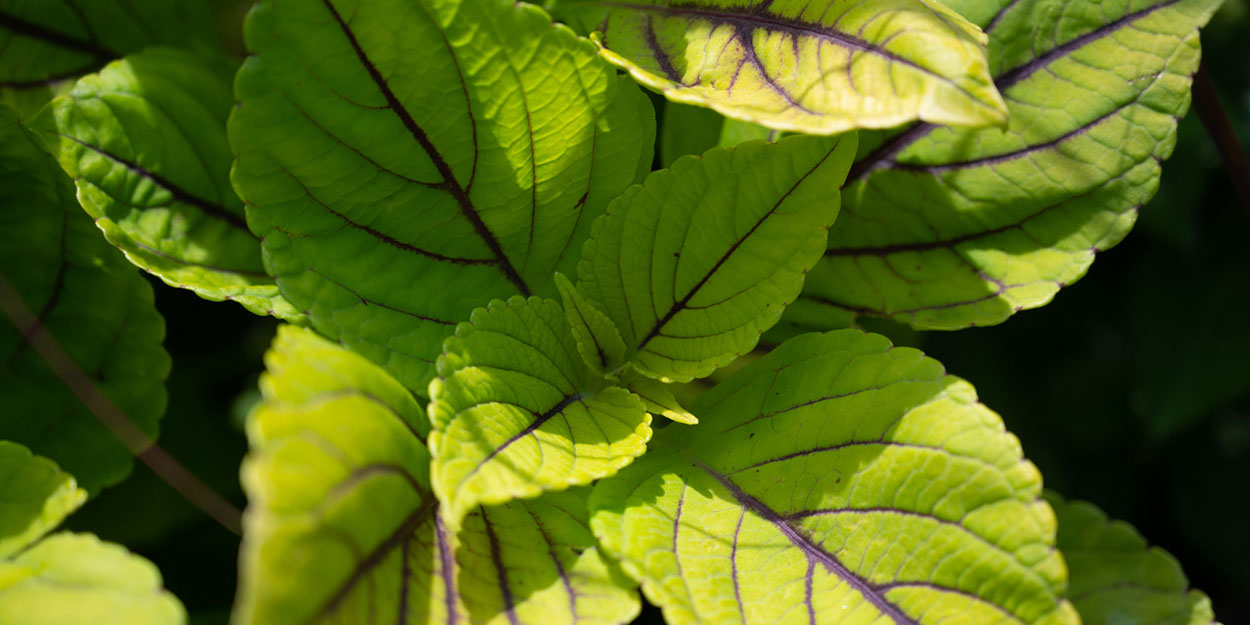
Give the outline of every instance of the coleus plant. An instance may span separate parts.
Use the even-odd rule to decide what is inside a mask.
[[[175,286],[285,320],[268,354],[260,402],[247,418],[246,510],[235,623],[620,623],[637,616],[641,593],[673,623],[1211,623],[1211,609],[1170,558],[1090,506],[1043,494],[1040,474],[971,387],[919,352],[849,327],[858,315],[888,316],[920,328],[954,329],[1001,322],[1020,309],[1043,305],[1128,232],[1137,207],[1153,194],[1198,62],[1198,33],[1219,1],[931,0],[567,0],[546,9],[502,0],[264,0],[244,24],[249,57],[238,68],[196,36],[115,38],[117,31],[160,32],[180,3],[3,1],[0,22],[16,50],[0,61],[5,99],[25,106],[0,112],[3,213],[0,301],[12,323],[0,336],[2,397],[21,410],[1,420],[0,623],[180,623],[186,618],[148,563],[84,534],[46,534],[90,494],[121,480],[155,435],[169,366],[150,289],[126,260]],[[743,357],[749,362],[700,395],[687,386]],[[662,131],[639,83],[666,97]],[[663,169],[652,172],[657,133]]]

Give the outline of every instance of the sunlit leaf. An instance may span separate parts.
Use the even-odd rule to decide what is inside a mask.
[[[409,389],[424,393],[443,339],[473,310],[493,297],[537,293],[554,295],[553,270],[569,272],[592,221],[611,200],[649,168],[654,134],[653,112],[643,93],[597,56],[594,44],[578,37],[534,6],[502,0],[341,0],[337,1],[267,0],[251,11],[244,33],[251,53],[234,83],[239,104],[230,119],[230,140],[238,158],[232,174],[236,188],[248,204],[249,225],[262,237],[266,263],[285,295],[322,332],[382,365]]]
[[[608,317],[588,302],[585,298],[563,274],[556,274],[556,283],[561,295],[566,317],[580,353],[588,366],[597,373],[611,372],[623,364],[626,348],[618,330]]]
[[[111,247],[76,202],[72,183],[7,107],[0,106],[0,276],[3,280],[0,307],[6,314],[0,321],[0,396],[5,400],[0,415],[0,438],[15,441],[54,461],[78,478],[83,487],[92,492],[123,479],[129,473],[133,455],[74,393],[87,393],[97,410],[106,401],[149,437],[154,435],[166,401],[163,384],[171,363],[161,344],[165,325],[153,305],[152,288],[115,248]],[[26,338],[37,335],[54,340],[69,356],[63,370],[54,371]],[[73,392],[61,379],[66,374],[76,380]]]
[[[66,96],[59,97],[30,122],[77,184],[79,201],[109,238],[134,264],[161,277],[169,285],[187,288],[210,300],[235,300],[253,312],[291,319],[299,315],[282,297],[262,266],[259,241],[246,227],[243,205],[230,186],[229,171],[233,159],[226,139],[226,119],[233,104],[231,85],[233,67],[229,62],[172,49],[154,49],[110,64],[102,72],[82,78]]]
[[[601,32],[597,37],[608,59],[631,72],[636,79],[674,101],[707,106],[729,116],[776,128],[818,134],[832,134],[856,128],[884,128],[919,119],[937,123],[981,126],[1005,121],[1005,107],[989,76],[983,32],[940,3],[923,0],[818,0],[805,2],[762,0],[638,0],[632,3],[603,0],[562,0],[560,9]]]
[[[630,582],[604,562],[587,527],[585,489],[550,494],[541,498],[472,512],[458,535],[446,529],[429,486],[429,455],[412,425],[424,416],[413,410],[411,399],[375,394],[377,389],[399,386],[383,370],[306,330],[283,327],[266,359],[270,371],[261,379],[265,400],[247,421],[252,449],[242,473],[250,503],[245,519],[240,592],[234,620],[241,625],[303,625],[369,623],[613,624],[631,620],[640,607]],[[325,378],[341,382],[323,388]]]
[[[838,213],[838,192],[856,145],[854,134],[836,138],[792,137],[773,144],[757,142],[677,160],[671,169],[652,173],[643,184],[628,189],[595,224],[578,267],[578,289],[616,324],[627,346],[627,358],[644,374],[665,380],[687,381],[707,374],[753,348],[761,332],[775,323],[785,305],[799,294],[805,272],[819,259],[828,228]]]
[[[8,441],[0,441],[0,558],[8,557],[43,536],[85,501],[87,493],[78,488],[72,476],[62,471],[51,461],[31,454],[25,447]]]
[[[651,419],[642,401],[625,389],[613,386],[585,363],[561,308],[555,301],[516,297],[473,312],[470,323],[460,325],[454,338],[448,338],[439,361],[439,376],[431,385],[429,414],[436,430],[430,434],[434,491],[444,503],[449,524],[456,528],[461,518],[478,505],[502,503],[511,499],[534,497],[547,490],[560,490],[610,475],[643,453],[651,432]]]
[[[621,559],[624,570],[640,581],[647,598],[661,607],[670,625],[701,623],[871,623],[901,625],[951,623],[1040,623],[1074,625],[1079,622],[1071,605],[1061,599],[1067,577],[1055,547],[1055,515],[1041,496],[1041,478],[996,414],[977,402],[974,389],[914,349],[892,348],[884,337],[846,330],[792,340],[723,381],[691,408],[703,423],[693,428],[668,427],[657,434],[650,454],[596,486],[591,498],[592,526],[605,551]]]
[[[1158,547],[1150,547],[1139,533],[1127,523],[1109,520],[1101,510],[1087,502],[1066,502],[1056,494],[1048,492],[1046,497],[1054,507],[1058,522],[1058,545],[1069,568],[1069,585],[1068,596],[1079,612],[1084,625],[1115,625],[1126,623],[1145,625],[1215,625],[1211,604],[1203,592],[1191,589],[1177,559]]]

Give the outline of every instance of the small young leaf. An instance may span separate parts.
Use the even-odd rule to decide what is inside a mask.
[[[204,0],[93,0],[87,3],[68,0],[0,0],[0,39],[5,53],[0,56],[0,98],[16,108],[24,116],[34,112],[55,94],[56,83],[99,70],[107,61],[157,45],[177,46],[200,50],[219,49],[214,21]]]
[[[641,400],[626,390],[612,386],[586,365],[560,306],[552,300],[516,297],[505,303],[496,299],[487,309],[480,309],[447,340],[438,364],[439,377],[431,383],[429,414],[435,429],[430,436],[434,491],[445,506],[445,514],[452,529],[458,528],[461,518],[475,507],[537,496],[547,490],[560,490],[611,475],[643,453],[651,434],[651,418]]]
[[[625,383],[625,387],[641,399],[649,412],[655,415],[660,415],[677,422],[689,425],[698,424],[698,418],[682,407],[674,395],[669,385],[654,379],[642,376],[636,376]]]
[[[990,78],[985,47],[986,35],[958,14],[936,2],[920,0],[820,0],[798,3],[767,0],[642,0],[625,4],[603,0],[564,0],[560,9],[584,24],[596,24],[605,57],[672,101],[703,105],[729,116],[774,128],[816,134],[834,134],[857,128],[884,128],[919,119],[935,123],[980,126],[1005,122],[1006,109]]]
[[[62,470],[49,460],[33,455],[23,446],[7,441],[0,441],[0,558],[8,557],[41,537],[55,527],[86,500],[86,492],[78,488],[72,476]]]
[[[1176,559],[1158,547],[1149,547],[1144,539],[1132,526],[1120,521],[1110,521],[1100,509],[1086,502],[1066,502],[1057,493],[1047,492],[1046,497],[1054,508],[1058,522],[1057,544],[1063,555],[1069,570],[1068,596],[1079,612],[1084,625],[1114,625],[1118,623],[1134,623],[1144,625],[1216,625],[1209,599],[1200,590],[1190,589],[1188,581]]]
[[[563,274],[557,273],[555,277],[556,283],[562,297],[565,314],[579,350],[586,364],[596,373],[606,373],[614,370],[624,362],[625,345],[618,330],[610,319],[586,300]]]
[[[380,364],[412,391],[424,394],[444,338],[476,307],[492,298],[553,292],[552,271],[569,271],[594,219],[612,199],[650,167],[655,129],[651,105],[635,85],[598,57],[594,46],[531,5],[503,0],[265,0],[250,12],[244,32],[250,55],[234,83],[240,103],[231,116],[228,133],[238,159],[231,176],[248,207],[249,224],[262,236],[266,263],[284,293],[321,332]]]
[[[643,374],[665,380],[687,381],[705,375],[753,348],[762,332],[775,323],[785,305],[799,294],[805,272],[819,259],[828,228],[838,213],[839,191],[856,146],[854,134],[835,138],[793,136],[774,144],[756,142],[678,160],[671,169],[656,172],[621,196],[595,224],[578,266],[579,290],[614,322],[628,346],[627,357]]]
[[[843,212],[830,234],[828,253],[810,274],[792,314],[810,320],[833,314],[835,322],[808,326],[825,329],[851,313],[890,317],[919,328],[952,329],[1000,323],[1018,310],[1044,305],[1064,286],[1082,277],[1097,253],[1118,243],[1134,223],[1137,209],[1154,195],[1159,179],[1161,162],[1173,152],[1177,119],[1188,109],[1190,78],[1199,65],[1199,30],[1221,2],[1217,0],[1165,0],[1107,5],[1076,0],[993,3],[959,1],[952,4],[986,27],[996,83],[1009,102],[1010,120],[1006,129],[971,130],[915,125],[887,138],[864,136],[865,147],[847,179]]]
[[[224,125],[232,105],[232,64],[214,57],[201,57],[175,49],[152,49],[108,65],[103,71],[80,79],[69,94],[57,98],[28,124],[39,132],[77,186],[79,201],[112,243],[120,248],[134,264],[156,275],[172,286],[187,288],[210,300],[232,299],[253,312],[292,320],[300,315],[282,296],[262,265],[259,240],[247,229],[243,206],[231,187],[228,177],[232,159]]]
[[[700,398],[693,410],[704,422],[696,428],[666,428],[656,435],[652,452],[596,487],[591,497],[592,527],[605,551],[620,559],[626,572],[640,581],[647,598],[662,607],[669,625],[701,623],[884,623],[894,625],[932,625],[951,622],[1074,625],[1079,622],[1071,605],[1059,597],[1066,583],[1063,563],[1055,548],[1055,516],[1041,497],[1041,477],[996,415],[977,402],[974,389],[913,348],[892,348],[884,337],[847,330],[792,340],[739,371]]]
[[[238,625],[325,625],[360,622],[411,623],[477,623],[538,625],[611,624],[629,621],[640,606],[631,583],[602,562],[587,526],[585,488],[471,512],[458,535],[445,528],[429,483],[429,454],[411,423],[424,416],[413,412],[413,400],[376,391],[399,387],[382,369],[306,330],[283,327],[266,359],[269,370],[262,379],[264,401],[247,419],[252,450],[242,470],[249,501],[242,552],[240,596],[234,614]]]
[[[79,483],[91,493],[124,479],[133,463],[132,452],[91,413],[101,405],[87,406],[62,382],[61,374],[92,382],[90,392],[101,391],[122,415],[150,437],[154,435],[166,401],[164,382],[171,363],[161,344],[165,324],[154,306],[152,288],[115,248],[111,247],[76,202],[72,184],[53,159],[41,150],[32,134],[22,127],[11,110],[0,104],[0,312],[0,396],[5,400],[0,416],[0,439],[14,440],[51,459],[79,478]],[[72,371],[52,371],[29,341],[37,332],[56,341],[72,361]]]

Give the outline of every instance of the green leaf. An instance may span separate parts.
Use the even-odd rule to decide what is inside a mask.
[[[0,558],[8,557],[46,534],[86,500],[86,492],[78,488],[74,479],[49,460],[33,455],[23,446],[7,441],[0,441]]]
[[[775,128],[815,134],[833,134],[856,128],[884,128],[919,119],[936,123],[980,126],[1005,122],[1005,107],[990,78],[983,32],[940,3],[921,0],[827,0],[775,3],[770,0],[642,0],[626,3],[597,0],[573,0],[562,3],[562,9],[584,23],[598,23],[598,40],[607,59],[629,71],[638,81],[677,102],[707,106],[727,116]]]
[[[595,216],[650,165],[654,128],[653,111],[643,93],[596,56],[595,48],[533,6],[501,0],[421,0],[335,1],[267,0],[251,11],[244,31],[251,55],[236,78],[236,94],[241,103],[230,116],[230,140],[238,158],[232,174],[235,186],[248,205],[249,225],[262,237],[266,263],[288,300],[307,314],[315,328],[383,366],[409,389],[424,393],[444,337],[477,306],[494,297],[556,292],[550,278],[558,268],[568,272]]]
[[[579,290],[617,325],[628,348],[627,356],[642,374],[668,381],[684,381],[703,376],[753,348],[762,332],[777,321],[785,305],[799,294],[805,272],[819,259],[828,228],[838,213],[839,187],[857,143],[853,134],[836,138],[794,137],[772,144],[758,142],[709,151],[701,158],[680,158],[671,169],[652,173],[642,185],[629,188],[595,224],[578,268]]]
[[[0,438],[18,442],[64,466],[90,493],[120,481],[131,471],[132,453],[92,412],[129,422],[149,438],[154,436],[167,399],[163,385],[171,363],[161,344],[165,325],[154,307],[152,288],[116,249],[111,247],[77,204],[70,181],[7,107],[0,106],[0,308],[7,318],[0,322],[0,394],[5,403],[0,422]],[[57,366],[51,369],[29,339],[59,346]],[[91,406],[85,405],[75,393],[90,397]],[[72,393],[62,377],[74,384]]]
[[[601,560],[586,524],[585,488],[477,511],[468,516],[458,537],[444,526],[429,486],[429,454],[412,427],[411,401],[375,395],[374,389],[398,385],[381,369],[306,330],[283,326],[266,360],[270,371],[261,379],[265,400],[247,420],[252,450],[242,471],[249,499],[241,561],[241,586],[234,620],[241,625],[402,622],[565,624],[627,622],[640,608],[630,583]],[[352,381],[357,387],[332,384],[317,391],[325,379]],[[301,364],[316,362],[316,372]]]
[[[162,578],[154,565],[117,545],[104,542],[92,535],[63,532],[47,538],[10,560],[0,560],[0,622],[15,625],[177,625],[187,622],[185,611],[177,599],[162,589]]]
[[[996,414],[977,402],[974,389],[913,348],[892,348],[884,337],[847,330],[793,340],[752,363],[701,397],[693,409],[703,423],[697,428],[665,428],[653,440],[654,451],[613,477],[597,484],[591,498],[592,528],[603,546],[662,608],[669,625],[700,623],[889,623],[900,625],[954,622],[1078,624],[1072,605],[1059,598],[1065,586],[1064,563],[1054,548],[1054,515],[1041,496],[1041,478]]]
[[[5,51],[0,58],[0,100],[15,106],[24,116],[33,113],[57,92],[57,83],[99,70],[108,61],[156,45],[169,45],[205,50],[219,48],[214,22],[203,0],[92,0],[88,3],[69,0],[0,0],[0,45]]]
[[[669,385],[650,378],[638,375],[624,383],[626,388],[641,399],[646,407],[647,411],[655,415],[663,416],[671,420],[688,425],[698,424],[698,418],[682,407]]]
[[[1161,0],[1105,5],[1071,0],[1044,0],[1035,2],[953,3],[989,32],[994,78],[1009,104],[1010,120],[1006,129],[968,130],[915,125],[887,138],[867,138],[844,189],[845,207],[830,235],[827,257],[809,274],[802,303],[793,312],[806,318],[845,317],[847,312],[893,318],[919,328],[953,329],[999,323],[1018,310],[1045,305],[1061,287],[1082,277],[1097,252],[1117,244],[1133,225],[1137,210],[1157,189],[1161,162],[1172,153],[1177,119],[1188,109],[1190,79],[1199,61],[1198,33],[1220,0]]]
[[[560,307],[555,301],[515,296],[506,303],[496,299],[488,308],[475,310],[469,322],[458,326],[455,336],[448,339],[438,363],[439,376],[431,384],[429,414],[435,429],[430,436],[434,492],[446,507],[444,515],[455,530],[463,516],[477,506],[534,497],[547,490],[560,490],[610,475],[643,454],[651,433],[651,418],[641,400],[624,389],[610,385],[586,364]]]
[[[66,172],[76,181],[80,203],[114,245],[118,246],[134,264],[160,277],[168,284],[189,289],[210,300],[233,299],[252,312],[292,319],[300,314],[283,299],[262,265],[259,241],[246,227],[243,205],[230,186],[229,171],[233,159],[224,129],[233,101],[231,82],[233,66],[223,59],[201,57],[175,49],[154,49],[112,63],[99,73],[82,78],[68,94],[57,98],[28,124],[42,134]]]
[[[86,493],[78,488],[74,478],[46,458],[32,455],[24,446],[0,440],[0,623],[15,625],[179,625],[187,620],[180,602],[162,589],[161,576],[152,564],[117,545],[101,542],[94,535],[63,532],[39,539],[85,501]]]
[[[1058,522],[1058,545],[1068,566],[1070,578],[1068,596],[1078,611],[1084,625],[1115,625],[1119,623],[1133,623],[1143,625],[1214,625],[1215,621],[1209,599],[1201,591],[1189,589],[1188,581],[1176,559],[1160,548],[1148,546],[1144,538],[1131,526],[1121,521],[1110,521],[1100,509],[1086,502],[1066,502],[1054,492],[1046,492],[1047,498],[1055,510]]]
[[[604,373],[613,371],[622,365],[626,348],[618,330],[610,319],[586,300],[583,296],[563,274],[557,273],[555,279],[562,298],[567,321],[585,363],[596,373]]]

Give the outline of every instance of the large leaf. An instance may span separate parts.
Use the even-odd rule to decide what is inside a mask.
[[[595,216],[650,165],[654,123],[650,105],[640,91],[596,57],[595,48],[533,6],[501,0],[433,0],[327,1],[267,0],[251,11],[245,33],[251,55],[235,80],[240,103],[230,118],[230,140],[238,156],[232,179],[248,205],[249,226],[262,237],[266,265],[288,300],[307,313],[316,329],[381,364],[409,388],[423,394],[443,338],[476,307],[493,297],[554,291],[552,271],[570,265]]]
[[[151,438],[167,401],[163,384],[171,363],[161,344],[165,325],[154,307],[152,288],[116,249],[111,247],[76,202],[72,185],[55,161],[43,152],[12,111],[0,105],[0,307],[8,318],[0,324],[0,395],[5,401],[0,419],[0,439],[14,440],[53,460],[80,478],[80,482],[89,492],[124,479],[132,464],[132,453],[93,414],[93,410],[127,420]],[[51,370],[30,340],[55,341],[68,357]],[[75,394],[88,396],[93,406],[87,407]]]
[[[602,31],[598,39],[608,59],[631,72],[636,79],[674,101],[707,106],[726,115],[776,128],[818,134],[833,134],[855,128],[885,128],[917,119],[946,124],[983,125],[1005,122],[1005,107],[989,76],[983,32],[940,3],[923,0],[818,0],[811,2],[774,2],[770,0],[640,0],[625,3],[606,0],[565,0],[562,9]]]
[[[25,447],[0,440],[0,623],[7,625],[181,625],[186,619],[182,605],[162,587],[160,574],[152,564],[117,545],[101,542],[95,536],[65,532],[39,539],[85,501],[86,493],[78,488],[74,478],[45,458],[32,455]]]
[[[588,531],[584,489],[477,511],[467,517],[460,535],[447,531],[429,487],[429,455],[414,428],[425,416],[413,408],[412,400],[375,392],[398,384],[376,366],[307,331],[284,326],[266,358],[270,371],[261,379],[265,400],[247,421],[252,450],[242,472],[250,503],[246,514],[239,597],[234,617],[240,625],[417,623],[608,624],[628,621],[638,612],[638,599],[629,582],[603,562]]]
[[[481,504],[495,504],[588,483],[612,474],[642,454],[651,435],[651,418],[643,401],[628,391],[610,384],[584,360],[564,312],[556,301],[515,296],[506,303],[496,299],[488,308],[475,310],[469,323],[459,325],[455,336],[447,340],[439,364],[439,377],[431,383],[429,414],[436,430],[430,435],[434,492],[446,507],[445,516],[454,530],[463,516]]]
[[[837,138],[793,137],[774,144],[755,142],[678,160],[671,169],[652,173],[642,185],[631,188],[596,222],[578,268],[579,290],[615,323],[626,343],[627,357],[642,373],[665,380],[685,381],[705,375],[753,348],[761,333],[777,321],[785,305],[798,295],[806,271],[819,259],[828,228],[838,213],[838,187],[845,177],[856,143],[854,134]]]
[[[259,241],[247,228],[243,206],[231,187],[228,175],[233,158],[226,137],[225,123],[233,102],[230,62],[171,49],[153,49],[108,65],[102,72],[82,78],[67,95],[56,99],[28,124],[39,131],[77,187],[79,201],[109,238],[132,262],[162,278],[167,284],[190,289],[209,300],[233,299],[255,313],[291,318],[299,314],[282,297],[262,266]]]
[[[1021,0],[993,3],[954,1],[950,4],[986,28],[996,83],[1009,104],[1010,120],[1006,130],[964,130],[917,124],[886,139],[867,139],[844,189],[844,210],[830,234],[827,256],[808,276],[804,296],[790,312],[813,327],[826,327],[851,313],[891,317],[921,328],[951,329],[999,323],[1018,310],[1043,305],[1063,286],[1083,276],[1097,252],[1117,244],[1132,226],[1138,209],[1157,189],[1161,162],[1173,152],[1177,119],[1188,109],[1190,78],[1199,61],[1198,32],[1220,0],[1137,0],[1107,4],[1070,0]]]
[[[888,623],[899,625],[949,622],[1078,624],[1073,607],[1060,597],[1065,585],[1065,567],[1055,548],[1054,514],[1041,496],[1041,477],[996,415],[978,402],[972,387],[914,349],[892,347],[884,337],[846,330],[792,340],[725,380],[692,407],[702,424],[693,428],[668,427],[656,436],[653,452],[595,488],[591,498],[592,527],[606,551],[621,559],[624,570],[640,581],[648,598],[662,607],[670,625],[697,623]]]
[[[1176,559],[1160,548],[1148,546],[1145,540],[1132,526],[1120,521],[1110,521],[1100,509],[1086,502],[1066,502],[1056,494],[1048,492],[1046,497],[1054,507],[1058,522],[1058,545],[1069,568],[1069,585],[1068,596],[1077,609],[1084,625],[1115,625],[1121,623],[1148,625],[1211,625],[1215,623],[1210,601],[1202,591],[1192,590]]]
[[[154,45],[169,45],[200,49],[215,49],[218,45],[215,24],[203,0],[93,0],[86,2],[71,0],[0,0],[0,64],[0,98],[15,106],[24,114],[32,113],[50,98],[59,83],[98,70],[109,61]]]

